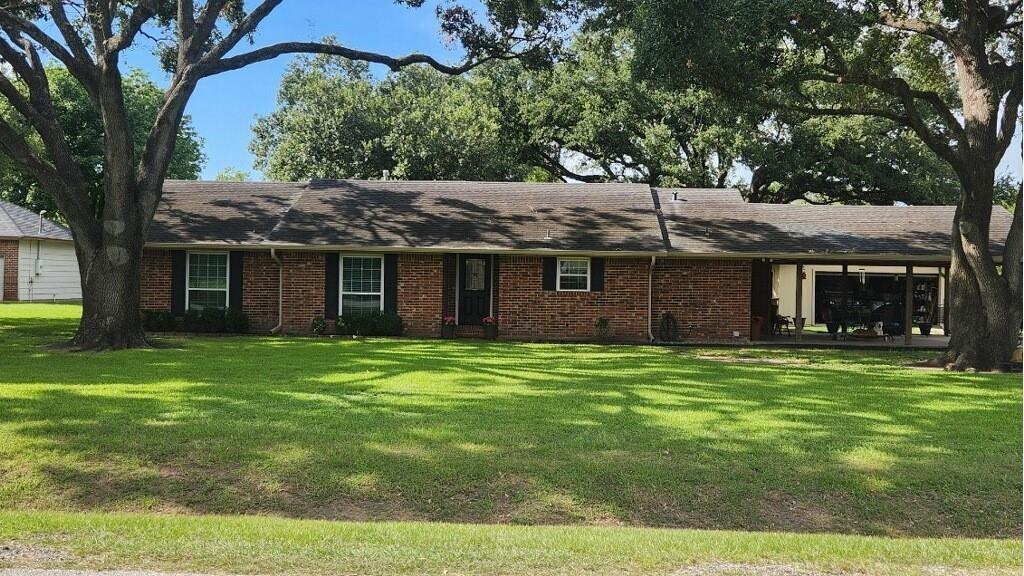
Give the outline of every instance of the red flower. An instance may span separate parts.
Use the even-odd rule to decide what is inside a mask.
[[[453,316],[446,316],[443,318],[443,322],[445,325],[452,326],[456,325],[456,318]]]
[[[482,319],[482,323],[486,325],[491,325],[496,323],[496,319],[495,318],[491,316],[487,316]]]

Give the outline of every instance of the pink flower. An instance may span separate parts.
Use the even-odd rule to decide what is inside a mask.
[[[456,325],[456,318],[453,316],[446,316],[443,318],[443,322],[445,325],[452,326]]]
[[[491,316],[487,316],[482,319],[482,323],[486,325],[491,325],[496,323],[496,319],[495,318]]]

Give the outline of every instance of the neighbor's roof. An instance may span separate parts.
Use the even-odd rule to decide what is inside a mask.
[[[69,230],[44,217],[40,228],[40,214],[9,202],[0,200],[0,238],[8,238],[17,239],[24,238],[62,240],[69,241],[73,239]]]
[[[911,259],[948,260],[954,206],[825,206],[744,203],[737,190],[653,188],[640,184],[571,184],[424,181],[340,180],[286,183],[168,181],[148,239],[150,244],[181,246],[196,245],[302,246],[376,250],[559,251],[598,253],[629,253],[761,257],[788,259]],[[1000,255],[1012,216],[997,206],[992,219],[992,252]]]
[[[248,183],[168,181],[148,239],[150,243],[169,244],[230,242],[244,244],[338,246],[347,247],[452,250],[555,250],[585,252],[655,252],[665,249],[649,186],[637,184],[596,184],[338,180],[303,183]]]
[[[950,251],[951,231],[955,206],[900,206],[810,205],[749,203],[738,204],[724,201],[691,202],[673,201],[670,193],[660,192],[659,197],[671,250],[696,254],[788,255],[795,257],[840,256],[905,257],[947,259]],[[995,207],[992,214],[990,247],[994,254],[1001,254],[1012,217],[1003,207]]]

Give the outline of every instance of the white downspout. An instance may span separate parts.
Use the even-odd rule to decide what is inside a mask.
[[[652,316],[653,312],[653,276],[656,260],[656,256],[652,256],[649,269],[648,282],[648,334],[650,342],[654,343],[655,339],[653,332],[653,320]]]
[[[270,248],[270,255],[277,265],[279,274],[278,291],[278,320],[277,325],[272,328],[270,332],[273,334],[277,334],[281,331],[283,324],[283,265],[281,261],[277,256],[275,248]]]

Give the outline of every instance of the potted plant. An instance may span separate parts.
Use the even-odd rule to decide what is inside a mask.
[[[456,320],[454,316],[447,316],[443,318],[442,333],[442,337],[446,339],[454,339],[455,335],[456,325]]]
[[[931,331],[932,325],[930,322],[921,322],[917,324],[920,332],[923,336],[929,336]]]
[[[493,340],[497,338],[498,330],[495,317],[487,316],[482,319],[484,338]]]

